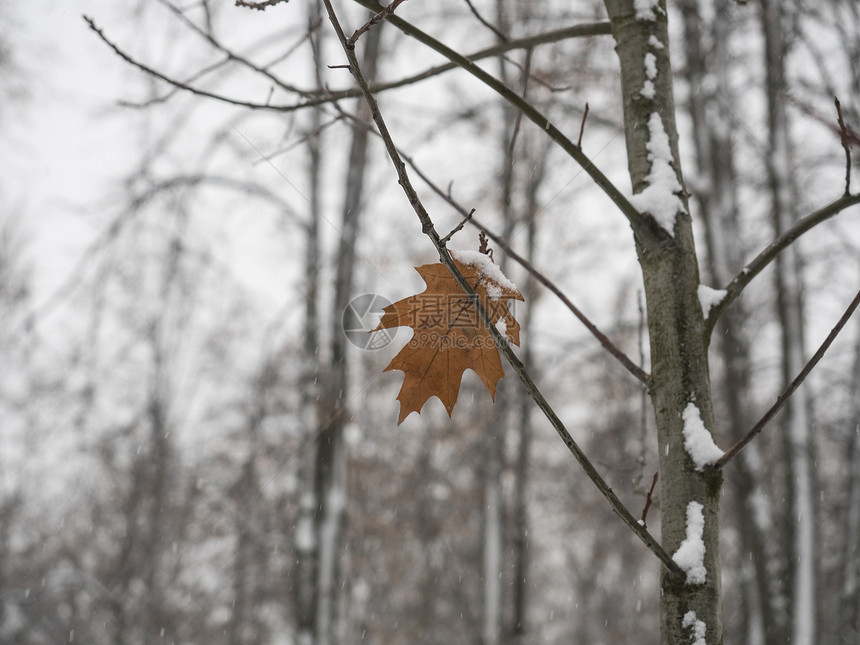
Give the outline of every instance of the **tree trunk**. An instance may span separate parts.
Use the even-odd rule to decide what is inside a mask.
[[[305,313],[302,348],[304,371],[302,375],[301,404],[302,445],[312,440],[313,433],[318,426],[317,409],[319,366],[318,298],[319,266],[319,221],[321,205],[320,193],[322,160],[319,129],[322,122],[322,108],[312,108],[311,134],[308,138],[309,166],[309,209],[305,261]],[[299,456],[299,507],[294,538],[296,556],[293,595],[295,605],[296,637],[298,645],[314,645],[316,631],[318,544],[313,526],[318,504],[315,496],[316,456],[312,450],[306,450]],[[314,68],[318,77],[322,66],[319,32],[311,27],[321,19],[319,2],[310,2],[308,21]]]
[[[317,434],[315,494],[319,510],[315,518],[315,531],[319,548],[316,627],[318,645],[342,642],[342,635],[338,635],[337,622],[340,582],[340,549],[346,502],[347,461],[343,433],[349,415],[346,407],[348,387],[347,341],[341,326],[342,314],[352,294],[356,252],[367,162],[370,131],[361,122],[354,124],[348,162],[345,196],[340,225],[340,237],[335,274],[332,320],[330,368],[325,377],[319,412],[320,428]],[[363,37],[364,47],[362,69],[367,78],[373,80],[380,50],[380,36],[383,30],[381,23]],[[359,119],[366,120],[370,115],[364,102],[359,102]]]
[[[628,163],[634,194],[644,196],[634,203],[651,215],[649,222],[660,242],[647,248],[640,238],[635,241],[644,279],[652,365],[649,387],[656,415],[661,478],[663,547],[675,554],[683,543],[694,543],[700,531],[704,549],[699,568],[688,569],[686,577],[662,575],[661,614],[661,642],[665,645],[688,644],[704,632],[704,642],[710,645],[722,643],[719,546],[719,506],[722,475],[705,465],[699,470],[685,449],[684,411],[695,410],[708,430],[714,426],[703,315],[698,297],[699,271],[678,154],[665,2],[646,6],[632,0],[606,0],[620,64]],[[654,201],[655,193],[662,194],[662,200]]]
[[[814,479],[808,391],[803,389],[787,401],[782,417],[787,445],[791,512],[789,523],[791,539],[792,637],[792,645],[814,645],[816,637],[816,554]],[[776,0],[762,0],[762,26],[765,38],[766,78],[769,130],[769,140],[767,164],[776,237],[795,222],[796,216],[793,206],[794,182],[790,161],[791,154],[785,100],[785,58],[787,50],[782,23],[781,3]],[[804,366],[803,317],[801,298],[799,252],[795,244],[776,257],[777,302],[782,338],[784,387],[788,385]]]
[[[841,597],[840,602],[840,643],[855,643],[860,635],[860,621],[858,621],[858,596],[860,596],[860,545],[860,338],[858,338],[855,351],[851,390],[853,404],[849,419],[854,425],[847,453],[850,457],[848,462],[849,468],[849,487],[847,530],[844,548]]]
[[[714,7],[714,20],[702,21],[698,0],[680,0],[679,6],[683,20],[686,64],[684,72],[689,86],[689,106],[700,185],[694,192],[705,228],[710,273],[715,286],[727,284],[732,276],[731,268],[743,266],[743,244],[739,237],[738,206],[734,168],[734,150],[730,129],[725,127],[730,118],[723,106],[733,100],[726,74],[730,64],[727,50],[729,19],[726,5],[719,3]],[[732,487],[738,497],[738,524],[741,541],[741,557],[748,555],[753,574],[744,584],[745,638],[749,645],[764,643],[775,645],[785,642],[787,616],[780,555],[772,538],[773,515],[758,445],[752,444],[738,459],[739,477],[735,479]],[[737,301],[720,319],[719,332],[714,334],[723,363],[722,384],[732,441],[738,440],[754,422],[746,394],[749,390],[751,369],[749,344],[743,332],[743,323],[747,318],[743,301]]]

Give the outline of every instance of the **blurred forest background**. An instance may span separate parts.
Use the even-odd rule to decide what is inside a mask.
[[[342,332],[343,311],[353,297],[374,292],[394,301],[424,288],[412,267],[435,260],[359,99],[332,94],[353,87],[341,52],[317,1],[295,0],[259,12],[212,0],[80,3],[106,38],[160,79],[120,59],[74,11],[43,2],[0,7],[0,132],[4,173],[0,189],[0,643],[416,644],[611,643],[652,641],[658,632],[659,565],[616,518],[509,374],[493,402],[470,372],[451,420],[436,399],[397,428],[399,372],[381,373],[409,332],[380,349],[358,349]],[[860,129],[860,6],[855,0],[725,2],[682,0],[668,4],[682,153],[706,285],[721,288],[782,229],[846,191],[846,165],[833,102],[838,95],[847,126]],[[381,107],[415,178],[419,191],[442,233],[459,223],[458,204],[508,240],[624,350],[648,369],[639,277],[629,226],[585,175],[534,127],[460,69],[378,92]],[[726,643],[787,643],[792,614],[812,608],[819,643],[860,643],[857,546],[860,539],[860,325],[854,319],[785,412],[725,474],[723,569]],[[606,20],[602,3],[590,0],[410,0],[396,12],[464,54],[498,47],[479,64],[528,98],[575,140],[588,102],[582,147],[629,194],[613,40],[609,35],[555,35],[530,48],[506,46],[518,38]],[[765,271],[721,319],[711,350],[718,444],[725,449],[753,425],[838,319],[860,279],[860,208],[854,207],[802,237],[778,270]],[[527,297],[515,310],[524,332],[519,354],[618,494],[636,514],[657,471],[652,411],[638,382],[609,356],[564,305],[496,247],[496,259]],[[366,73],[380,83],[410,78],[446,61],[385,23],[358,41]],[[82,70],[109,98],[63,131],[77,80],[51,91],[66,69]],[[28,165],[41,135],[67,154]],[[371,15],[353,2],[336,3],[353,29]],[[466,226],[451,246],[477,250],[477,229]],[[647,524],[659,532],[659,483]],[[798,498],[813,511],[798,517]]]

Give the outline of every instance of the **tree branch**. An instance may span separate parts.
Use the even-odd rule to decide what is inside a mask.
[[[472,299],[479,316],[502,353],[518,375],[532,398],[545,415],[570,451],[619,517],[665,565],[669,571],[679,575],[683,572],[654,537],[634,518],[583,452],[537,387],[521,362],[493,323],[473,289],[457,268],[447,250],[442,244],[429,215],[420,200],[408,176],[405,165],[399,154],[373,95],[362,73],[353,48],[351,48],[329,0],[323,0],[330,19],[348,60],[350,70],[360,87],[384,142],[387,151],[396,169],[400,184],[421,223],[422,230],[431,240],[439,255],[441,262],[446,266],[460,286]]]
[[[771,407],[747,434],[737,442],[719,459],[714,464],[714,469],[720,469],[737,456],[740,452],[765,426],[779,411],[797,389],[820,360],[860,304],[860,292],[859,290],[843,315],[818,349],[791,383]]]
[[[264,0],[256,2],[244,0],[235,0],[235,6],[239,7],[243,7],[260,11],[264,11],[269,7],[288,2],[290,0]]]
[[[442,55],[475,77],[510,103],[540,128],[590,175],[593,180],[627,218],[635,234],[646,248],[657,248],[662,242],[665,236],[660,232],[658,224],[642,215],[618,189],[570,139],[565,135],[544,115],[533,105],[493,76],[476,65],[470,60],[419,29],[398,16],[387,16],[388,21],[399,29]],[[353,0],[359,4],[374,11],[380,11],[383,7],[373,0]]]
[[[516,252],[502,236],[490,230],[476,218],[472,217],[470,223],[481,230],[540,283],[556,296],[583,324],[608,352],[618,360],[624,367],[629,372],[642,383],[647,384],[649,376],[644,370],[637,365],[619,348],[561,291],[557,285],[525,258]],[[467,212],[465,208],[455,200],[420,170],[409,156],[399,153],[423,181],[438,195],[461,214],[465,216]]]
[[[470,0],[465,0],[470,10],[479,22],[491,31],[502,41],[508,41],[509,37],[484,18],[478,11]]]
[[[92,18],[84,15],[83,19],[88,25],[99,37],[105,43],[123,60],[142,71],[173,86],[197,95],[238,106],[256,109],[265,109],[280,110],[277,106],[249,102],[237,100],[200,89],[171,78],[131,57],[106,37],[102,30],[94,22]]]
[[[383,10],[377,13],[363,25],[357,29],[347,41],[350,46],[354,46],[356,42],[361,36],[372,28],[381,21],[385,16],[393,14],[397,7],[406,0],[393,0],[389,5],[383,8]]]
[[[106,37],[101,29],[97,27],[91,18],[84,15],[84,19],[90,27],[115,53],[132,66],[165,82],[177,89],[222,102],[251,109],[290,112],[321,105],[342,99],[360,97],[360,90],[353,88],[335,91],[326,90],[313,97],[300,103],[284,104],[257,103],[235,99],[196,88],[188,83],[169,77],[138,61],[123,51]],[[610,34],[608,21],[576,25],[513,40],[483,49],[468,56],[468,60],[475,61],[498,55],[510,50],[528,48],[569,38],[576,37]],[[430,68],[420,73],[400,80],[376,84],[370,87],[374,93],[406,86],[449,71],[461,66],[452,62]],[[279,82],[282,87],[304,96],[315,94],[306,90],[286,86]],[[233,60],[244,62],[225,49],[221,49],[227,58],[217,65]],[[252,64],[249,68],[259,71]]]
[[[596,22],[575,25],[534,35],[511,40],[477,51],[464,57],[473,62],[487,58],[494,57],[515,49],[528,49],[540,45],[575,37],[579,37],[611,34],[609,22]],[[376,83],[369,86],[373,94],[410,85],[460,67],[458,63],[450,62],[435,66],[417,74],[394,81]],[[359,89],[352,88],[343,90],[327,90],[317,97],[292,106],[276,106],[279,111],[291,111],[323,104],[341,99],[358,97],[362,95]]]
[[[850,206],[860,203],[860,193],[852,195],[844,195],[836,200],[801,219],[770,244],[745,266],[743,270],[725,287],[726,295],[718,304],[712,307],[705,322],[706,334],[710,335],[719,317],[725,310],[741,293],[746,286],[781,252],[789,246],[803,234],[822,222],[836,215]]]
[[[184,11],[168,0],[158,0],[175,15],[188,27],[209,43],[212,47],[221,52],[227,57],[227,61],[233,61],[242,65],[267,78],[279,87],[285,90],[305,97],[310,96],[310,92],[288,84],[264,68],[260,67],[241,55],[235,53],[226,47],[213,36],[202,29],[185,15]],[[252,7],[262,11],[265,7]]]

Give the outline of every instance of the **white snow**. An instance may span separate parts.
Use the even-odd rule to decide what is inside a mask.
[[[703,285],[698,285],[698,296],[704,317],[708,317],[711,308],[719,304],[727,294],[726,290],[719,290]]]
[[[484,284],[487,294],[491,300],[497,300],[503,297],[503,289],[494,283],[486,280],[483,280]]]
[[[506,323],[504,318],[500,318],[496,325],[497,330],[504,336],[507,336],[507,330]]]
[[[656,13],[659,9],[659,4],[658,0],[634,0],[635,16],[637,20],[641,20],[656,21]]]
[[[699,502],[692,501],[687,505],[686,516],[686,536],[672,558],[686,573],[686,584],[704,584],[706,577],[706,570],[704,563],[705,546],[702,539],[704,528],[703,506]]]
[[[645,54],[644,61],[646,77],[651,80],[655,79],[657,75],[656,60],[656,56],[652,53],[649,52]]]
[[[689,611],[684,616],[682,623],[682,627],[686,629],[691,629],[693,641],[691,645],[706,645],[705,634],[706,636],[706,626],[704,622],[698,619],[695,611]]]
[[[650,137],[647,144],[648,158],[652,165],[649,174],[646,178],[647,186],[643,191],[631,197],[631,202],[639,211],[650,213],[661,226],[673,236],[676,213],[683,210],[683,205],[676,193],[682,190],[674,170],[671,165],[672,157],[668,136],[665,131],[660,115],[655,112],[650,115],[648,123]]]
[[[702,471],[705,466],[712,464],[722,456],[723,452],[714,442],[712,436],[703,423],[700,412],[696,405],[690,401],[682,414],[684,423],[683,432],[685,449],[695,465],[696,471]]]
[[[640,94],[644,97],[650,100],[654,98],[656,93],[655,86],[651,80],[646,80],[643,84]]]
[[[644,64],[646,79],[640,92],[641,95],[648,99],[653,99],[655,95],[655,87],[653,81],[657,76],[656,57],[653,53],[649,52],[645,54],[644,60]]]
[[[462,264],[479,268],[481,272],[482,281],[491,299],[498,299],[502,297],[502,290],[519,291],[516,285],[504,275],[500,268],[496,265],[488,255],[476,251],[462,250],[450,250],[452,257]]]
[[[663,50],[664,46],[661,41],[652,34],[649,38],[648,45],[657,50]]]

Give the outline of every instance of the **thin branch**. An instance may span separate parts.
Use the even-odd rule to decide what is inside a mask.
[[[267,78],[284,90],[308,97],[310,93],[297,87],[288,84],[267,70],[255,64],[246,58],[228,49],[210,33],[202,29],[185,15],[183,11],[168,0],[158,0],[165,6],[189,28],[207,41],[211,46],[224,54],[227,58],[226,62],[232,61],[238,63]]]
[[[457,226],[447,235],[440,240],[440,244],[444,246],[449,242],[453,235],[462,230],[466,223],[470,221],[476,209],[472,208],[465,216]]]
[[[842,107],[838,98],[834,95],[834,102],[837,113],[837,120],[840,130],[840,134],[841,144],[845,152],[846,162],[845,188],[844,195],[850,195],[851,161],[851,153],[849,143],[849,133],[843,117]]]
[[[653,476],[652,483],[648,492],[647,492],[645,505],[641,516],[640,521],[643,527],[647,527],[646,518],[647,520],[647,514],[652,504],[653,498],[653,493],[658,480],[658,472],[655,472]]]
[[[377,13],[363,25],[354,32],[347,41],[348,45],[353,47],[359,38],[373,27],[380,22],[387,16],[393,14],[397,7],[406,0],[393,0],[390,4],[381,11]]]
[[[392,15],[387,18],[394,26],[447,58],[452,62],[471,74],[515,107],[540,128],[590,175],[593,180],[604,192],[625,216],[642,245],[648,248],[658,248],[668,236],[652,218],[644,217],[589,158],[541,112],[517,93],[467,58],[399,17]],[[359,4],[373,10],[380,10],[381,6],[373,0],[353,0]]]
[[[337,91],[326,90],[318,96],[299,103],[283,104],[257,103],[235,99],[196,88],[188,83],[171,78],[134,59],[109,40],[89,17],[83,17],[93,31],[126,62],[146,73],[158,78],[177,89],[222,102],[251,109],[290,112],[326,104],[342,99],[360,97],[361,91],[354,88]],[[609,22],[605,21],[571,26],[502,43],[476,52],[468,56],[470,60],[475,61],[501,54],[509,50],[527,48],[558,41],[568,38],[610,34]],[[397,81],[375,84],[370,88],[375,93],[412,84],[457,68],[458,63],[448,63],[431,68],[420,73]],[[152,101],[141,104],[122,102],[131,107],[144,107],[153,102],[162,102],[170,98],[171,93]],[[225,59],[194,76],[199,76],[231,60],[230,56],[225,55]],[[304,95],[310,94],[305,90],[300,90],[296,88],[294,91]]]
[[[788,93],[784,94],[788,100],[799,108],[803,113],[817,121],[839,137],[845,143],[860,147],[860,132],[848,127],[843,123],[839,123],[840,127],[835,126],[830,119],[820,114],[810,106]]]
[[[269,7],[275,6],[279,4],[289,2],[289,0],[264,0],[255,2],[244,0],[235,0],[235,6],[248,8],[260,11],[264,11]]]
[[[725,287],[726,295],[719,303],[711,308],[706,321],[706,335],[711,333],[718,318],[725,310],[742,292],[745,287],[780,253],[802,235],[817,225],[834,216],[853,205],[860,203],[860,193],[852,195],[844,195],[827,205],[801,219],[770,244],[745,266],[743,270]]]
[[[197,95],[238,106],[256,109],[269,109],[283,111],[288,111],[278,107],[265,104],[260,104],[237,100],[194,87],[180,81],[173,79],[133,58],[108,39],[103,32],[90,17],[84,15],[83,19],[88,25],[99,37],[108,46],[123,60],[142,71],[175,87]]]
[[[637,365],[621,350],[561,291],[557,285],[525,258],[516,252],[503,237],[488,228],[473,216],[469,222],[487,234],[510,258],[518,263],[540,283],[556,296],[583,324],[608,352],[613,356],[636,378],[643,384],[647,384],[649,376],[642,368]],[[419,177],[438,195],[457,211],[465,216],[467,210],[461,205],[447,192],[440,187],[419,169],[411,158],[400,152],[402,158],[406,160]]]
[[[597,22],[580,24],[521,38],[498,44],[470,54],[465,57],[473,62],[487,58],[498,56],[514,49],[528,49],[542,44],[546,44],[570,38],[611,34],[609,22]],[[374,94],[410,85],[460,67],[457,63],[451,62],[435,66],[417,74],[394,81],[377,83],[369,87]],[[292,111],[315,106],[342,99],[360,97],[362,92],[356,88],[335,91],[327,90],[317,97],[298,104],[276,107],[281,111]]]
[[[581,149],[582,140],[586,121],[589,111],[589,104],[586,102],[582,117],[580,129],[577,143],[577,147]]]
[[[471,0],[464,0],[473,14],[479,22],[495,34],[501,41],[505,42],[509,40],[509,37],[484,18],[477,10],[474,6]]]
[[[714,469],[720,469],[737,456],[740,452],[766,425],[780,410],[787,401],[802,383],[824,354],[841,331],[860,303],[860,292],[859,290],[841,318],[815,353],[783,393],[779,396],[774,404],[745,436],[737,442],[719,459],[714,464]]]
[[[446,248],[440,244],[440,238],[430,217],[411,183],[404,163],[399,154],[373,95],[362,73],[354,50],[348,46],[347,39],[331,4],[331,0],[323,0],[331,22],[349,62],[351,71],[360,87],[384,142],[387,151],[396,169],[399,182],[407,198],[421,223],[423,233],[428,236],[439,254],[440,260],[448,269],[461,288],[473,299],[476,311],[502,353],[520,378],[529,394],[548,419],[569,450],[618,516],[663,563],[672,574],[681,575],[682,570],[660,544],[631,514],[597,470],[570,434],[568,430],[539,390],[522,363],[493,323],[474,290],[458,269]]]

